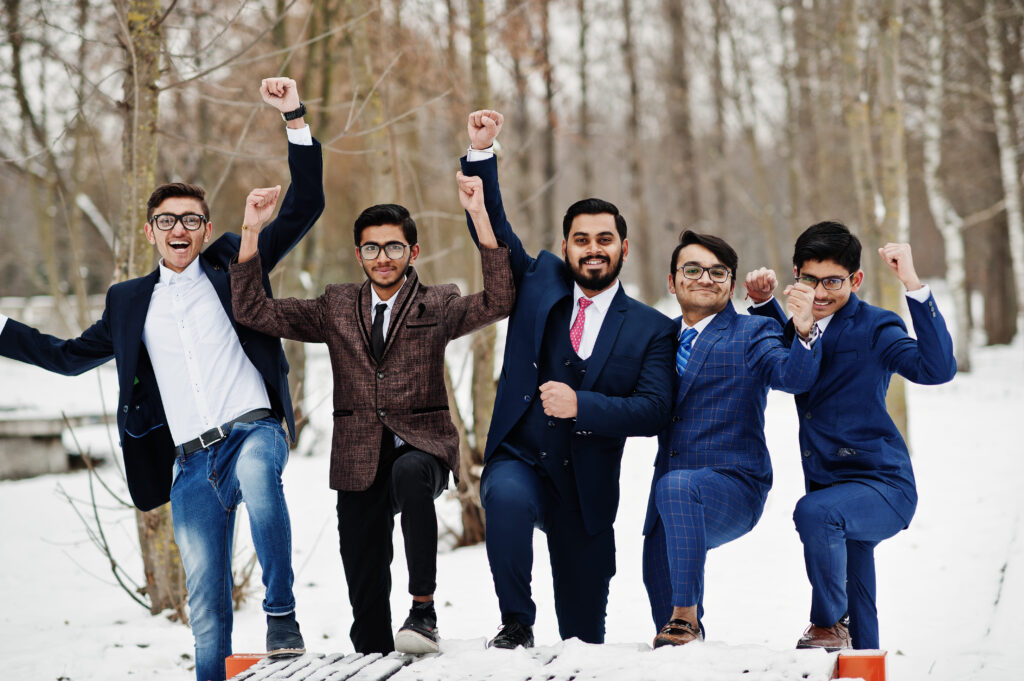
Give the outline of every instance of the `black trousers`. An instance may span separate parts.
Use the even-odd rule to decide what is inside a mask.
[[[432,595],[436,587],[437,522],[434,501],[447,487],[449,470],[437,457],[406,445],[396,450],[393,435],[385,429],[382,441],[380,462],[375,480],[367,490],[359,492],[339,491],[337,507],[340,550],[354,619],[350,634],[355,651],[364,654],[375,652],[386,654],[394,650],[390,605],[391,577],[390,566],[393,556],[392,539],[395,515],[400,512],[409,576],[409,593],[414,596]]]

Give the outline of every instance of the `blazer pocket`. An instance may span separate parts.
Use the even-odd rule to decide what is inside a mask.
[[[427,313],[420,317],[415,316],[415,311],[412,311],[406,321],[406,326],[411,328],[437,326],[440,322],[440,318],[435,314]]]
[[[448,411],[449,407],[446,405],[442,406],[439,406],[416,408],[411,409],[411,414],[415,415],[431,413],[442,411]]]
[[[340,417],[353,416],[353,410],[349,409],[343,409],[339,410],[333,410],[333,417],[337,418]]]

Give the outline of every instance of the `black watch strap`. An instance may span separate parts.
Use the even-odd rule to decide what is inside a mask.
[[[304,103],[300,102],[299,107],[292,111],[281,114],[284,121],[289,121],[297,119],[303,117],[306,113],[306,108]]]

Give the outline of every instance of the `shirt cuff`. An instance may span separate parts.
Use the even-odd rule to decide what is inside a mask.
[[[8,317],[4,315],[0,314],[0,333],[3,333],[2,332],[5,327]]]
[[[312,146],[313,142],[311,132],[308,124],[301,128],[294,128],[286,127],[286,132],[289,142],[293,144],[305,146]]]
[[[750,306],[752,308],[757,308],[761,307],[770,303],[774,300],[774,295],[766,300],[760,303],[756,303],[752,302]]]
[[[813,323],[808,339],[804,339],[797,334],[796,337],[805,348],[809,350],[813,350],[813,346],[821,335],[818,325]]]
[[[471,147],[467,150],[466,159],[468,162],[472,162],[488,160],[494,156],[494,146],[493,144],[487,148],[482,150],[478,150]]]
[[[928,285],[924,284],[921,288],[913,291],[907,291],[906,296],[911,299],[922,303],[926,302],[932,294]]]

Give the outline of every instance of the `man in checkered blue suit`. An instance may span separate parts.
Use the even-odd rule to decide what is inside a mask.
[[[813,289],[798,283],[787,288],[788,308],[802,341],[786,347],[778,321],[736,313],[731,301],[739,258],[733,248],[716,236],[685,231],[670,260],[669,289],[677,298],[682,314],[677,320],[680,338],[676,360],[676,388],[670,425],[661,433],[644,530],[644,576],[658,633],[653,646],[680,645],[703,637],[703,574],[707,551],[739,537],[751,530],[759,519],[772,481],[771,463],[764,435],[764,411],[769,387],[796,394],[808,391],[817,376],[821,353],[813,339]]]

